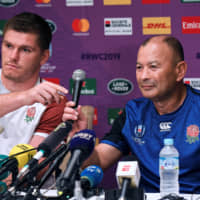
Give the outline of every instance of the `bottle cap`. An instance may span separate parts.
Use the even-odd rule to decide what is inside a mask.
[[[165,138],[164,141],[164,145],[173,145],[174,143],[174,142],[173,138]]]

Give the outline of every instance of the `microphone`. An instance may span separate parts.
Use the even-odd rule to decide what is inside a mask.
[[[19,173],[18,172],[18,162],[16,158],[9,158],[5,160],[1,166],[0,171],[0,175],[2,179],[6,179],[4,178],[8,177],[10,171],[11,171],[15,174]],[[15,177],[16,179],[16,176]]]
[[[53,161],[46,172],[45,173],[40,180],[40,182],[37,187],[37,189],[40,189],[45,182],[48,178],[53,172],[57,167],[57,171],[58,169],[58,167],[69,150],[69,143],[65,144],[63,144],[57,149],[46,159],[39,164],[38,169],[39,170],[40,170],[46,166],[49,162]],[[60,169],[59,172],[60,174]]]
[[[137,161],[133,161],[134,157],[133,155],[129,155],[123,159],[125,161],[120,161],[118,164],[117,168],[116,175],[118,186],[121,190],[121,194],[119,198],[119,200],[124,200],[126,196],[126,192],[129,187],[133,187],[134,188],[138,187],[140,178],[140,173],[138,163]]]
[[[18,175],[18,179],[19,178],[27,174],[30,168],[31,168],[44,156],[48,156],[54,148],[58,146],[60,142],[64,140],[68,135],[72,128],[73,121],[72,120],[68,120],[59,124],[49,135],[38,147],[38,151],[30,162],[26,165],[22,169]],[[83,70],[79,69],[78,69],[74,71],[72,77],[74,81],[73,97],[72,100],[73,101],[75,102],[75,108],[77,107],[79,99],[81,87],[82,87],[82,83],[85,78],[85,73]]]
[[[0,155],[0,180],[4,179],[7,177],[8,177],[10,171],[14,173],[16,175],[12,178],[16,178],[16,176],[18,172],[18,167],[20,168],[24,166],[32,157],[36,152],[35,148],[30,145],[26,144],[17,144],[19,145],[15,145],[11,150],[9,154],[9,157],[4,155]]]
[[[72,101],[76,102],[75,103],[74,109],[75,108],[79,105],[78,104],[80,95],[81,87],[82,89],[82,84],[85,79],[86,75],[85,76],[85,71],[81,70],[82,69],[78,69],[74,71],[72,77],[74,85],[73,84],[73,89],[72,93],[73,93]]]
[[[28,144],[18,144],[13,147],[9,153],[9,157],[11,158],[15,157],[17,159],[18,163],[18,168],[22,168],[28,161],[32,159],[32,158],[36,153],[36,147],[35,149],[32,145]]]
[[[89,190],[89,189],[97,187],[98,184],[102,181],[103,177],[103,171],[99,166],[95,165],[90,165],[92,166],[89,166],[82,171],[80,177],[81,175],[81,187],[85,190]]]
[[[77,133],[72,137],[69,148],[71,153],[71,155],[66,169],[64,173],[62,173],[57,182],[58,189],[61,191],[72,190],[74,183],[74,181],[76,177],[80,167],[85,159],[89,157],[89,156],[93,150],[95,145],[96,136],[94,131],[92,130],[86,129]]]
[[[7,155],[0,155],[0,180],[2,180],[8,177],[9,173],[9,171],[7,170],[5,171],[1,169],[2,167],[5,163],[6,161],[7,163],[8,157]]]

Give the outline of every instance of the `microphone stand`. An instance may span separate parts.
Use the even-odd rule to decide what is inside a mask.
[[[49,177],[53,172],[55,169],[57,173],[58,176],[61,172],[61,169],[60,171],[59,166],[63,160],[67,153],[69,149],[68,150],[68,146],[65,145],[66,147],[64,151],[60,153],[57,157],[53,162],[49,168],[43,176],[40,181],[39,186],[38,184],[38,189],[40,189]]]
[[[31,185],[28,191],[26,197],[25,195],[24,200],[29,200],[30,196],[31,197],[37,198],[40,193],[39,190],[43,185],[56,168],[57,169],[69,149],[69,144],[62,144],[56,151],[51,154],[48,158],[44,160],[36,167],[31,170],[27,178],[29,185],[31,181]],[[53,159],[54,161],[49,167],[45,174],[42,177],[39,183],[36,181],[36,177],[34,182],[30,180],[33,176],[34,178],[38,172],[49,164]]]
[[[125,179],[123,182],[121,194],[118,200],[125,200],[126,198],[126,194],[127,188],[128,188],[130,183],[130,179],[126,178]]]

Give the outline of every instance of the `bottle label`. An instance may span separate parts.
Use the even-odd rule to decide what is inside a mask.
[[[161,170],[168,169],[168,170],[171,169],[179,169],[179,158],[177,157],[160,157],[159,161],[160,167]]]

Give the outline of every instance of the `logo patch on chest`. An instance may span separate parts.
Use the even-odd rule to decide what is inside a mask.
[[[140,144],[144,144],[145,142],[146,141],[142,140],[143,135],[144,137],[145,130],[145,126],[141,124],[137,125],[136,125],[134,129],[135,138],[134,136],[133,139],[136,143]]]
[[[198,141],[199,141],[199,127],[196,125],[191,125],[187,127],[187,130],[186,135],[187,139],[186,142],[188,142],[190,144],[194,143]]]
[[[161,122],[159,125],[160,128],[160,132],[165,132],[163,131],[167,132],[166,131],[170,132],[171,130],[171,128],[172,122]]]
[[[35,117],[36,109],[35,107],[31,107],[27,109],[27,112],[24,120],[28,123],[32,121],[33,121],[34,117]]]

